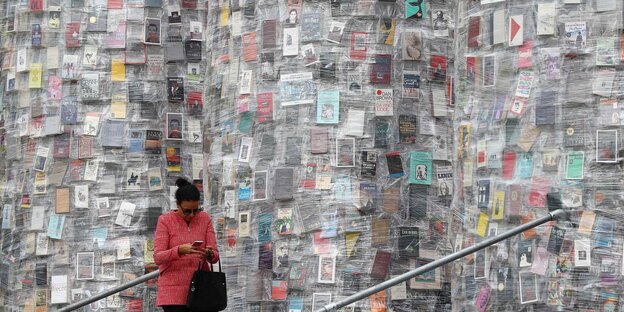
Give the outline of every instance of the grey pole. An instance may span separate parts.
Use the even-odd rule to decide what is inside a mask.
[[[156,270],[126,283],[109,289],[103,292],[88,298],[84,299],[61,308],[57,311],[61,312],[72,311],[104,298],[116,293],[120,292],[135,285],[140,284],[149,280],[155,278],[159,276],[159,270]]]
[[[568,213],[561,208],[551,212],[546,216],[540,218],[524,224],[505,232],[500,235],[487,239],[474,245],[429,263],[423,266],[411,271],[395,277],[352,295],[342,300],[328,304],[315,312],[333,312],[347,305],[365,298],[380,291],[384,290],[402,282],[451,262],[506,239],[532,228],[566,215]]]

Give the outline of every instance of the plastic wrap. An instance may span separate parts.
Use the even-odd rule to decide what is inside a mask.
[[[570,216],[527,231],[454,263],[452,289],[453,307],[466,306],[479,311],[614,311],[622,309],[618,285],[623,270],[619,223],[622,181],[621,164],[621,113],[618,104],[622,97],[621,77],[622,3],[618,1],[487,1],[462,3],[456,33],[457,104],[454,116],[456,190],[449,237],[456,249],[470,246],[496,234],[545,215],[550,211],[561,208],[570,210]]]
[[[621,196],[620,130],[622,3],[613,0],[499,1],[236,0],[232,1],[174,0],[0,0],[0,108],[0,191],[1,205],[0,305],[9,311],[53,310],[154,270],[151,241],[158,215],[175,207],[173,181],[181,176],[193,181],[202,192],[202,207],[212,215],[229,291],[228,311],[310,311],[417,267],[561,207],[573,210],[570,219],[549,223],[346,307],[361,311],[557,310],[610,309],[619,305],[622,245],[618,238]],[[157,288],[153,280],[87,306],[85,310],[154,311]]]

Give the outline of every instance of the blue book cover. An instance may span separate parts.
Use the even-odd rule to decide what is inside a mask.
[[[271,241],[271,228],[273,216],[270,214],[264,213],[266,214],[260,214],[258,217],[258,241],[261,242],[266,242]]]
[[[519,178],[529,178],[532,176],[533,162],[533,157],[532,153],[522,153],[518,155],[518,156],[516,164],[517,168],[516,169],[516,176]]]
[[[47,233],[47,236],[51,238],[52,239],[61,239],[64,226],[65,219],[65,215],[59,215],[54,213],[50,215]]]
[[[427,152],[410,152],[410,162],[409,183],[414,184],[431,185],[432,181],[432,157],[431,153]]]
[[[292,297],[290,298],[289,299],[289,312],[302,312],[303,310],[303,298],[299,297]]]
[[[330,91],[319,91],[317,97],[317,124],[337,124],[339,121],[339,108],[340,94],[338,90],[334,90]]]

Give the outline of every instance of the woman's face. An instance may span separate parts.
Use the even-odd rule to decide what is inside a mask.
[[[190,222],[194,217],[196,215],[200,212],[199,207],[199,201],[187,200],[185,200],[177,204],[177,214],[187,221]]]
[[[297,17],[297,12],[293,10],[292,10],[289,15],[289,19],[291,22],[295,22]]]

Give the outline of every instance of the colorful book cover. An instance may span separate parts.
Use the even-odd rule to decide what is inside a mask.
[[[257,107],[256,116],[259,123],[271,122],[273,119],[273,96],[272,92],[263,93],[257,94]]]
[[[431,185],[432,181],[432,157],[431,153],[427,152],[410,152],[410,167],[409,184],[418,184]]]
[[[371,69],[370,76],[370,84],[390,84],[391,79],[392,61],[392,56],[388,54],[376,54],[374,58],[374,62]]]
[[[336,90],[332,90],[330,91],[319,91],[317,97],[317,115],[316,122],[319,124],[336,124],[339,122],[340,102],[340,91]]]
[[[66,41],[66,47],[71,48],[79,47],[80,45],[80,22],[71,22],[66,25],[66,33],[65,37]]]

